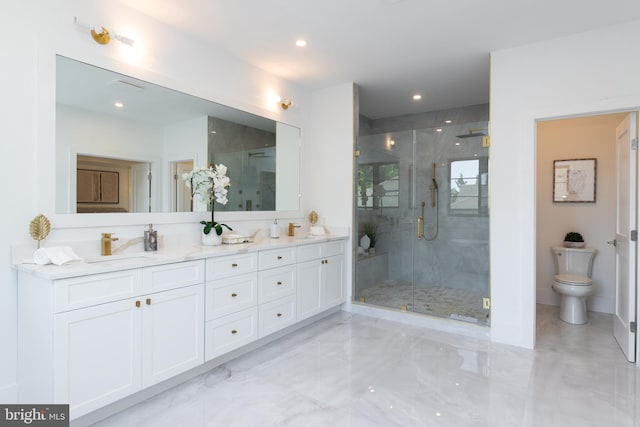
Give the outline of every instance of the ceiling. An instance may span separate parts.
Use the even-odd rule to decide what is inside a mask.
[[[203,39],[230,52],[242,60],[309,89],[323,88],[347,82],[356,82],[360,87],[360,112],[371,119],[438,110],[489,102],[489,57],[491,51],[523,45],[640,19],[640,0],[387,0],[179,0],[119,0],[125,4],[166,24]],[[294,43],[299,37],[309,41],[305,48],[297,48]],[[416,93],[423,95],[419,102],[411,98]]]

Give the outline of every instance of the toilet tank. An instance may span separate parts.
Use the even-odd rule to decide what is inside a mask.
[[[561,246],[553,246],[552,249],[556,275],[563,274],[571,274],[592,277],[592,272],[593,260],[597,251],[596,249],[587,247],[583,248],[568,248]]]

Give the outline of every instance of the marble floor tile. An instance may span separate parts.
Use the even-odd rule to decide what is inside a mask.
[[[339,312],[243,356],[96,424],[100,427],[145,426],[323,426],[581,426],[637,426],[639,370],[627,362],[612,337],[612,315],[591,312],[587,325],[569,325],[558,320],[558,308],[538,305],[537,349],[527,350],[345,312]]]

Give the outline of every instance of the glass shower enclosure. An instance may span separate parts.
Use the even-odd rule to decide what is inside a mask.
[[[489,249],[488,168],[489,150],[486,136],[488,125],[486,121],[442,127],[360,136],[358,142],[360,154],[357,159],[355,199],[358,240],[354,300],[358,302],[485,325],[489,325]]]

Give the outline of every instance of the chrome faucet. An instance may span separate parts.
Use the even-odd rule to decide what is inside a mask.
[[[104,256],[108,256],[112,255],[112,242],[118,240],[118,238],[114,237],[111,235],[116,233],[101,233],[101,255]]]

